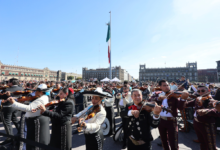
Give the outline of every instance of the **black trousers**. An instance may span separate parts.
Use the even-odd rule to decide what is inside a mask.
[[[50,141],[50,137],[49,122],[49,118],[44,116],[37,116],[39,117],[27,118],[26,117],[27,131],[27,136],[26,138],[30,140],[38,142],[43,144],[48,145]],[[26,150],[35,150],[36,148],[35,146],[29,145],[27,142],[26,146]]]
[[[19,121],[17,117],[18,110],[12,107],[2,107],[3,116],[4,116],[5,123],[4,127],[8,126],[7,127],[9,130],[9,134],[12,135],[13,135],[13,131],[12,127],[11,122],[12,121],[16,128],[19,134],[20,130],[20,126]]]
[[[83,103],[81,104],[79,104],[75,105],[75,114],[77,114],[81,111],[82,111],[84,107]]]
[[[80,104],[75,105],[75,114],[77,114],[83,110],[84,110],[84,103]],[[79,124],[77,122],[77,127],[79,127]]]
[[[50,145],[56,148],[63,150],[71,150],[72,146],[72,128],[71,123],[72,122],[68,121],[62,125],[59,125],[52,121],[52,131],[50,143],[49,145]]]
[[[151,142],[143,144],[144,145],[134,145],[130,139],[128,137],[128,141],[127,150],[152,150],[152,147]]]
[[[102,130],[100,129],[97,133],[89,134],[83,134],[85,135],[86,145],[86,150],[103,150],[103,144],[104,138]]]
[[[25,120],[25,116],[26,112],[22,112],[21,114],[20,125],[20,136],[21,138],[25,138],[26,140],[27,132],[27,128]],[[21,141],[19,143],[19,150],[26,150],[26,143]]]
[[[124,132],[123,143],[124,144],[128,143],[127,142],[127,136],[128,122],[128,118],[125,118],[121,116],[122,122],[122,127]],[[126,109],[122,106],[120,106],[120,110],[122,111],[126,111],[123,109]]]
[[[115,130],[115,122],[114,107],[112,106],[108,107],[105,107],[106,113],[107,113],[106,118],[108,118],[108,119],[110,123],[110,131],[108,135],[110,135],[114,134]]]

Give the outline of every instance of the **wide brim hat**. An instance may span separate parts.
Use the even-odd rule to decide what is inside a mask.
[[[48,89],[46,84],[41,84],[37,87],[38,88],[32,91],[40,91],[45,92],[49,90],[50,89]]]
[[[98,89],[97,87],[95,91],[85,91],[81,93],[85,96],[98,96],[108,98],[112,98],[113,97],[110,93],[106,92],[103,92],[102,88],[98,87]]]

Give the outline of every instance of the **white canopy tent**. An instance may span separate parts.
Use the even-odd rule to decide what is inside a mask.
[[[121,82],[121,80],[119,80],[116,76],[115,78],[110,81],[113,82]]]
[[[106,77],[107,78],[102,79],[101,82],[109,82],[110,80],[110,79]]]

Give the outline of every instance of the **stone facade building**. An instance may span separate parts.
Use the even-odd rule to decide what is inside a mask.
[[[209,82],[213,83],[214,82],[218,82],[217,69],[202,69],[198,70],[198,82]]]
[[[159,80],[161,79],[165,79],[169,81],[175,81],[183,76],[184,76],[191,81],[196,81],[198,80],[197,67],[197,62],[193,63],[186,63],[186,67],[182,67],[164,68],[146,68],[146,66],[144,65],[140,65],[139,72],[139,80],[142,81],[148,81],[148,80],[152,81],[156,81],[156,80],[158,76]]]
[[[73,76],[74,77],[73,80],[76,80],[78,78],[82,78],[82,75],[80,74],[74,73],[70,73],[62,72],[62,76],[61,79],[62,81],[65,80],[69,80],[67,79],[69,75],[70,76]]]
[[[107,77],[109,78],[109,68],[103,68],[93,69],[89,69],[85,67],[86,68],[82,68],[82,76],[83,80],[89,81],[92,77],[92,79],[97,78],[99,80],[101,80]],[[116,77],[122,81],[127,80],[131,79],[130,78],[129,72],[128,74],[126,71],[126,70],[121,68],[121,66],[115,66],[117,67],[112,67],[112,78],[115,78]]]
[[[220,61],[217,61],[217,74],[218,82],[220,82]]]
[[[43,69],[31,68],[22,66],[8,65],[1,63],[1,60],[0,63],[0,74],[1,72],[0,79],[1,81],[10,79],[11,78],[16,78],[20,80],[29,80],[46,81],[44,80],[51,81],[60,81],[61,77],[61,71],[53,71],[48,69],[47,67]]]

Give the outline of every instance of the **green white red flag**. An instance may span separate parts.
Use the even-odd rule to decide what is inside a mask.
[[[110,23],[106,24],[108,25],[108,29],[107,34],[106,42],[108,42],[108,53],[109,63],[111,63],[111,30]]]

